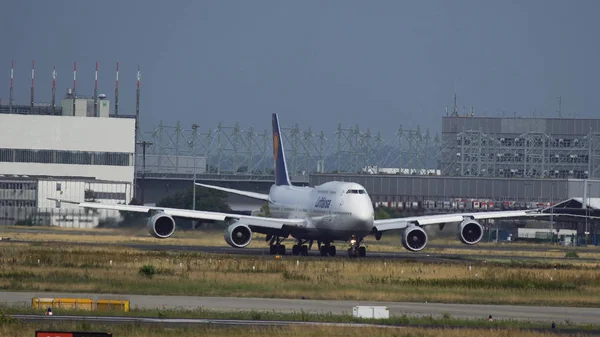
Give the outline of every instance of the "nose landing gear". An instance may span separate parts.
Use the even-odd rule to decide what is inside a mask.
[[[348,249],[348,253],[349,257],[366,257],[366,247],[361,245],[362,242],[363,244],[364,238],[360,238],[360,240],[357,240],[356,236],[353,235],[350,241],[350,246]]]

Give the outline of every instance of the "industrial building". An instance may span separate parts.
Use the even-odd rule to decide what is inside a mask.
[[[40,175],[67,176],[133,183],[134,175],[134,155],[135,151],[134,130],[135,123],[134,119],[116,118],[99,118],[35,115],[2,114],[0,118],[0,175],[20,175],[36,176]]]
[[[133,189],[131,183],[119,182],[101,181],[84,177],[30,176],[14,176],[0,175],[0,225],[45,225],[75,228],[90,228],[98,226],[101,221],[113,218],[116,219],[120,216],[119,212],[102,210],[93,212],[79,208],[77,205],[61,202],[61,200],[86,201],[96,201],[106,203],[127,203],[131,198]]]
[[[118,116],[110,114],[110,103],[105,94],[98,94],[97,79],[93,96],[84,96],[69,88],[59,104],[55,103],[55,82],[53,77],[52,104],[34,103],[33,70],[30,105],[16,105],[12,100],[12,73],[9,102],[0,101],[0,225],[32,224],[68,227],[96,227],[104,218],[119,218],[119,211],[88,212],[75,205],[60,200],[79,202],[96,200],[107,203],[129,203],[134,195],[135,174],[136,120],[135,116]],[[119,101],[117,89],[115,101]]]
[[[443,175],[454,176],[504,177],[533,178],[557,178],[596,179],[600,178],[600,119],[543,118],[469,117],[450,116],[442,118],[442,148],[440,162],[440,168]]]
[[[133,196],[134,172],[134,130],[135,120],[124,118],[96,118],[69,116],[2,114],[0,120],[0,224],[29,223],[41,223],[59,226],[96,226],[102,216],[119,218],[118,212],[98,213],[80,218],[82,210],[71,204],[50,202],[47,198],[54,198],[82,202],[91,197],[111,203],[128,203]]]

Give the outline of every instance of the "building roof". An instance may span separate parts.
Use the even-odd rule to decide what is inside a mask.
[[[600,198],[595,197],[591,198],[587,198],[587,207],[584,209],[582,198],[578,198],[574,197],[560,202],[552,206],[542,210],[543,213],[552,213],[564,215],[566,218],[572,218],[573,221],[579,222],[586,218],[596,220],[600,219]]]
[[[574,197],[576,198],[571,198],[556,204],[554,207],[556,209],[583,209],[583,198],[579,197]],[[592,210],[600,210],[600,198],[594,197],[590,197],[592,198],[587,198],[586,206]]]
[[[79,176],[61,176],[39,175],[20,175],[0,174],[0,181],[37,181],[41,180],[66,181],[78,181],[94,183],[130,183],[126,181],[119,181],[105,180],[97,179],[93,177]]]

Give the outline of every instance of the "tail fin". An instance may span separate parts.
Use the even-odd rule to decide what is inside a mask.
[[[275,185],[279,186],[284,185],[291,185],[289,178],[284,152],[282,140],[278,118],[276,113],[273,113],[272,117],[273,141],[274,168],[275,178]]]

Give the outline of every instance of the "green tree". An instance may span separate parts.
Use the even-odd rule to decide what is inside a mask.
[[[196,187],[196,210],[223,212],[230,212],[232,211],[228,204],[226,203],[227,193],[202,187]],[[162,207],[186,209],[192,209],[193,197],[193,189],[191,186],[190,188],[179,192],[173,195],[160,200],[157,204],[158,207]]]
[[[377,220],[386,219],[390,219],[391,217],[389,213],[382,207],[378,207],[375,212],[375,219]]]
[[[146,220],[146,215],[145,213],[126,211],[120,211],[120,213],[122,220],[118,226],[125,227],[135,227],[141,223],[144,223]],[[142,205],[136,198],[132,198],[129,205]]]
[[[196,210],[220,212],[231,212],[232,210],[226,202],[227,194],[226,192],[219,191],[197,186],[196,189]],[[192,209],[193,199],[193,187],[176,193],[159,201],[156,205],[159,207],[163,207],[185,209]],[[186,219],[180,219],[174,218],[177,224],[180,228],[185,227],[196,229],[201,223],[208,224],[213,224],[208,227],[213,227],[213,225],[217,225],[217,227],[221,227],[225,223],[218,221],[202,221],[194,220],[190,221]]]
[[[270,210],[269,204],[267,203],[266,203],[261,206],[259,216],[267,217],[271,217],[272,216]]]

